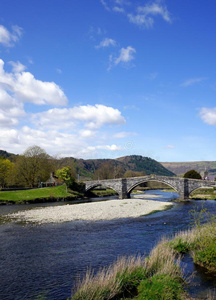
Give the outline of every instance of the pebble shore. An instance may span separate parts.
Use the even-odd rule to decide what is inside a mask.
[[[41,224],[48,223],[59,223],[78,220],[87,220],[91,221],[104,220],[108,220],[124,218],[134,218],[149,214],[152,212],[166,209],[172,207],[172,203],[157,201],[153,200],[141,199],[133,198],[135,199],[112,200],[96,202],[75,204],[68,204],[59,206],[55,206],[42,208],[38,208],[17,212],[7,216],[13,219],[20,221],[32,222]]]

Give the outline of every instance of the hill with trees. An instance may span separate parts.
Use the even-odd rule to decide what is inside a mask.
[[[28,185],[34,186],[38,179],[44,181],[51,171],[55,172],[59,169],[66,167],[70,167],[71,175],[76,179],[84,180],[93,179],[105,179],[140,176],[148,175],[152,174],[166,176],[174,176],[175,174],[167,169],[158,162],[148,157],[143,157],[139,155],[134,155],[122,157],[115,159],[79,159],[71,157],[57,158],[50,157],[44,150],[36,146],[28,148],[22,155],[15,155],[2,150],[0,150],[3,155],[3,159],[7,159],[13,162],[16,170],[19,174],[18,178],[19,178]],[[24,177],[31,169],[33,170],[34,176],[31,179],[31,183],[26,181],[30,179]],[[33,155],[34,159],[32,156],[32,151],[39,155]],[[40,161],[40,164],[35,160],[37,157]],[[40,168],[39,165],[46,166],[46,168]],[[35,170],[38,165],[39,169]]]

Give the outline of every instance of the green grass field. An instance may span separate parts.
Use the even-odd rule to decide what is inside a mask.
[[[64,184],[63,186],[51,187],[36,189],[25,190],[9,191],[0,191],[0,202],[7,202],[7,201],[16,203],[16,204],[20,203],[18,204],[24,203],[30,200],[40,199],[47,198],[57,198],[55,199],[62,198],[70,197],[73,198],[78,198],[82,195],[81,194],[77,192],[68,190],[66,193],[66,188]]]

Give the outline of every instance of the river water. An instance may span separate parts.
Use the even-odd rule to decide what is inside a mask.
[[[172,209],[133,219],[128,218],[119,220],[90,222],[86,221],[79,221],[56,224],[47,224],[39,225],[0,221],[0,300],[31,299],[38,299],[65,300],[69,297],[77,279],[84,274],[89,267],[97,270],[102,267],[109,265],[119,257],[124,255],[141,254],[147,255],[163,235],[170,235],[190,227],[191,221],[190,209],[203,206],[216,215],[216,201],[192,201],[183,203],[175,203]],[[192,296],[199,296],[208,289],[213,289],[216,285],[216,280],[202,270],[195,268],[190,259],[187,255],[183,261],[187,276],[196,271],[195,276],[190,284],[189,291]],[[13,212],[38,206],[65,205],[65,203],[6,206],[0,206],[0,216]],[[153,200],[158,201],[168,201],[177,197],[175,193],[156,191],[149,191],[149,200],[152,194],[159,194],[160,198]]]

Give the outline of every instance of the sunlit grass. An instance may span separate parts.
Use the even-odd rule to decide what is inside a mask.
[[[77,192],[73,191],[66,191],[66,189],[65,185],[62,185],[62,186],[33,189],[26,190],[8,191],[0,191],[0,202],[3,202],[12,201],[16,203],[22,203],[26,201],[43,198],[59,198],[74,197],[78,197],[81,195]]]

